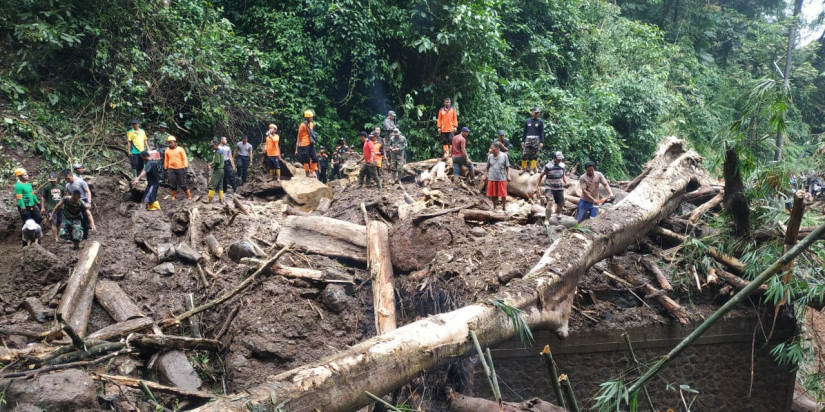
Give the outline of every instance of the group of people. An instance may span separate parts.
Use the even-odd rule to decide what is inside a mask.
[[[799,175],[793,174],[791,175],[790,182],[792,187],[797,190],[804,189],[812,200],[825,197],[825,175],[812,170],[800,173]]]
[[[88,185],[79,175],[83,170],[81,165],[77,164],[73,168],[78,175],[67,169],[60,173],[65,183],[58,183],[58,175],[53,172],[49,175],[48,182],[39,189],[43,200],[38,197],[27,172],[24,168],[15,168],[14,173],[18,181],[14,187],[16,204],[23,223],[22,236],[23,247],[42,242],[43,234],[42,225],[45,215],[56,242],[61,238],[71,241],[75,249],[79,248],[80,242],[88,237],[89,231],[97,231],[91,211],[91,192]]]

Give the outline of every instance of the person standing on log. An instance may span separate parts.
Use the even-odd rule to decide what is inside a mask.
[[[522,154],[521,163],[522,171],[528,171],[531,175],[536,172],[536,165],[540,150],[543,146],[544,142],[544,126],[543,121],[539,118],[540,110],[537,106],[531,109],[531,118],[525,121],[522,144]],[[528,162],[530,163],[528,169]]]
[[[298,137],[296,141],[296,145],[295,154],[305,170],[306,177],[314,177],[317,169],[317,155],[315,149],[317,142],[317,134],[314,130],[314,115],[313,111],[308,109],[304,111],[304,115],[305,121],[300,124],[298,131]]]
[[[405,162],[405,153],[407,146],[407,139],[401,134],[399,129],[395,127],[392,131],[387,143],[387,149],[389,156],[389,166],[391,173],[391,183],[400,183]]]
[[[332,170],[332,174],[330,179],[339,179],[343,178],[342,167],[344,160],[345,155],[351,152],[350,147],[346,145],[346,140],[342,138],[337,144],[331,160]]]
[[[457,118],[457,112],[455,108],[451,106],[451,97],[446,97],[443,101],[443,107],[439,110],[437,118],[437,127],[440,134],[440,138],[443,150],[443,156],[446,160],[450,155],[452,150],[452,142],[458,125]]]
[[[67,194],[70,194],[77,190],[81,191],[81,200],[91,208],[92,204],[92,197],[90,189],[87,183],[80,177],[74,174],[69,169],[65,169],[61,173],[66,183],[65,186]],[[89,223],[84,213],[80,216],[83,232],[83,239],[88,238],[89,227]]]
[[[487,196],[490,197],[493,203],[493,210],[497,205],[497,199],[500,198],[502,205],[502,211],[506,211],[507,186],[507,182],[511,180],[509,169],[510,164],[508,154],[501,152],[499,144],[493,143],[490,147],[487,162],[487,168],[485,174],[485,178],[487,181]]]
[[[470,129],[466,127],[463,127],[460,134],[456,135],[453,139],[451,147],[451,152],[453,164],[453,177],[454,183],[457,183],[460,175],[461,166],[463,165],[469,169],[469,180],[472,184],[474,180],[474,167],[472,161],[470,161],[469,156],[466,150],[466,139],[469,134]]]
[[[253,147],[248,141],[248,136],[243,133],[241,141],[236,144],[236,149],[233,155],[238,172],[241,186],[248,181],[248,170],[251,164],[253,156]]]
[[[561,161],[565,158],[560,150],[555,153],[552,161],[546,164],[539,178],[539,182],[544,182],[545,189],[544,191],[546,203],[545,218],[549,220],[552,214],[552,205],[556,204],[556,212],[560,217],[563,212],[563,208],[565,200],[564,193],[564,188],[569,187],[569,184],[566,179],[565,170],[565,165]]]
[[[64,239],[72,241],[75,250],[79,249],[80,242],[86,238],[83,222],[89,222],[91,231],[97,230],[88,204],[82,200],[82,191],[78,189],[74,189],[69,196],[64,197],[55,207],[52,211],[50,218],[61,208],[64,216],[64,220],[59,232],[59,236]]]
[[[150,155],[146,150],[140,154],[145,164],[143,171],[132,182],[132,186],[137,185],[140,179],[146,176],[147,184],[142,201],[142,203],[146,205],[146,210],[151,211],[161,210],[160,203],[156,200],[160,182],[160,166],[157,160],[150,159]]]
[[[29,219],[33,219],[36,223],[40,224],[42,220],[40,212],[40,201],[34,193],[31,182],[29,180],[29,176],[26,170],[22,168],[15,168],[14,173],[18,180],[14,187],[16,205],[21,218],[21,223],[25,223]]]
[[[202,201],[205,203],[211,203],[216,192],[218,192],[219,198],[219,203],[223,203],[224,199],[223,182],[225,176],[224,167],[225,161],[223,153],[218,148],[220,143],[218,139],[213,139],[211,145],[213,152],[213,157],[208,167],[211,172],[208,192],[207,197]]]
[[[511,145],[510,140],[505,137],[506,133],[504,130],[498,130],[497,138],[493,140],[492,144],[498,145],[500,151],[505,153],[509,152]]]
[[[48,216],[48,212],[52,210],[55,206],[64,196],[66,192],[64,186],[57,183],[58,178],[56,173],[52,172],[49,177],[48,182],[42,189],[41,195],[42,193],[43,200],[40,211],[42,216]],[[59,211],[51,222],[51,230],[56,242],[58,239],[58,231],[62,221],[62,211]]]
[[[366,132],[360,132],[359,135],[363,144],[363,157],[357,162],[359,163],[364,162],[359,172],[359,178],[358,189],[362,188],[365,180],[368,187],[370,183],[370,179],[376,180],[378,189],[381,190],[382,186],[377,174],[377,167],[375,161],[374,143],[368,136]]]
[[[237,188],[237,184],[235,180],[234,170],[237,170],[232,155],[232,151],[228,144],[228,140],[224,135],[220,140],[220,144],[218,148],[224,159],[224,165],[223,192],[228,192],[228,188],[231,187],[234,193]]]
[[[144,164],[140,153],[148,148],[146,147],[147,139],[146,134],[142,128],[141,130],[139,120],[133,119],[131,122],[132,129],[127,132],[127,151],[130,155],[130,161],[133,174],[133,177],[137,177],[140,172],[143,168]]]
[[[173,200],[177,199],[178,190],[183,190],[187,199],[191,199],[191,193],[188,186],[187,173],[189,164],[187,156],[183,148],[177,145],[176,138],[170,134],[167,138],[168,148],[164,157],[163,165],[167,175],[169,184],[171,188],[171,197]]]
[[[329,167],[330,160],[329,156],[326,152],[325,147],[321,146],[318,156],[319,174],[319,180],[326,184],[328,179]]]
[[[615,198],[611,189],[606,179],[603,174],[595,170],[595,163],[591,161],[585,162],[585,174],[581,175],[579,181],[581,192],[581,197],[578,203],[577,214],[577,221],[580,222],[590,218],[594,218],[598,216],[600,203],[599,186],[603,186],[608,193],[611,199]]]
[[[384,134],[388,140],[393,131],[397,128],[396,117],[396,113],[393,111],[388,111],[387,117],[384,120],[382,125],[383,127]]]
[[[265,141],[265,145],[266,167],[271,181],[275,180],[280,181],[281,170],[280,169],[280,163],[281,153],[279,145],[280,137],[277,133],[277,126],[274,124],[269,124],[269,129],[266,134]]]

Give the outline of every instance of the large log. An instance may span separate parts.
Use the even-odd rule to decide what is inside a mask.
[[[289,180],[281,180],[281,188],[286,192],[290,199],[297,204],[300,209],[305,209],[305,211],[311,211],[318,207],[321,198],[327,197],[332,200],[333,196],[331,188],[316,178],[307,177],[293,169],[292,165],[287,165],[292,171],[293,177]]]
[[[534,174],[522,173],[516,169],[510,168],[510,173],[511,181],[507,182],[507,193],[511,196],[527,199],[533,198],[538,193],[539,187],[539,173]]]
[[[78,262],[71,274],[58,307],[57,311],[81,337],[85,335],[99,269],[102,258],[101,245],[98,241],[93,241],[84,249]]]
[[[696,224],[701,217],[707,212],[719,206],[722,202],[724,198],[724,191],[720,191],[717,195],[707,202],[701,205],[695,209],[690,213],[688,221],[693,224]]]
[[[554,412],[566,412],[566,409],[542,400],[538,398],[533,398],[519,403],[511,402],[504,402],[500,409],[497,402],[478,398],[474,398],[459,394],[455,394],[450,401],[450,411],[453,412]]]
[[[127,294],[121,289],[117,283],[106,280],[101,280],[95,288],[95,296],[98,302],[111,316],[117,322],[123,322],[130,319],[143,317],[145,316]]]
[[[402,386],[421,372],[468,353],[472,347],[467,338],[471,329],[476,332],[482,346],[493,346],[513,337],[515,333],[507,315],[495,306],[487,303],[475,303],[454,311],[425,318],[333,354],[328,357],[269,378],[266,382],[235,395],[209,403],[195,411],[240,411],[250,406],[267,404],[274,398],[285,401],[284,408],[293,412],[326,411],[351,411],[371,403],[364,391],[382,395]],[[576,285],[581,275],[596,262],[620,252],[651,230],[678,205],[678,200],[701,167],[701,159],[694,151],[685,151],[683,141],[669,137],[660,144],[660,155],[649,163],[651,171],[627,197],[598,217],[582,223],[589,231],[568,231],[554,240],[534,268],[521,279],[515,279],[493,297],[524,311],[522,318],[531,329],[551,329],[566,337]]]
[[[385,223],[379,221],[371,220],[367,223],[367,264],[372,282],[375,323],[378,336],[396,329],[395,294],[393,282],[393,268],[391,263],[388,227]]]
[[[336,219],[319,216],[288,216],[283,222],[276,241],[277,245],[282,246],[293,243],[296,248],[304,248],[310,252],[330,256],[350,259],[361,262],[366,262],[366,227]]]

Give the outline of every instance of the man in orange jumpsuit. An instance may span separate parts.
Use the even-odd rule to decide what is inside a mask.
[[[458,126],[456,109],[451,106],[451,99],[447,97],[443,100],[444,106],[439,110],[437,120],[437,126],[439,133],[445,159],[449,157],[451,153],[451,147],[453,138]]]
[[[317,134],[315,134],[312,121],[314,117],[312,110],[304,110],[304,115],[305,121],[299,126],[295,154],[302,165],[305,171],[307,177],[314,177],[317,169],[317,155],[315,150]]]
[[[265,148],[266,160],[266,166],[268,170],[270,181],[275,180],[277,175],[277,180],[280,181],[281,170],[280,169],[281,153],[279,145],[280,136],[277,133],[277,126],[274,124],[270,124],[269,129],[266,134]]]

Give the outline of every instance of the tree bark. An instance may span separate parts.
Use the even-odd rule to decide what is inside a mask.
[[[724,195],[724,203],[725,209],[732,218],[734,225],[733,235],[742,237],[748,234],[750,230],[750,210],[745,194],[745,190],[739,166],[739,161],[737,152],[733,147],[729,147],[726,151],[725,159],[723,167],[725,180]]]
[[[718,186],[705,185],[694,191],[686,193],[682,201],[698,205],[709,200],[718,194],[722,189]]]
[[[283,246],[292,242],[296,248],[303,248],[310,252],[335,257],[350,259],[360,262],[366,262],[366,227],[328,217],[314,216],[299,217],[295,216],[288,216],[283,222],[276,241],[277,245]]]
[[[101,280],[95,288],[95,296],[98,302],[111,316],[117,322],[123,322],[134,318],[138,318],[146,316],[120,287],[117,283],[106,280]]]
[[[140,331],[151,327],[154,321],[151,317],[140,317],[119,322],[101,329],[89,335],[87,338],[97,340],[108,340],[114,338],[118,338],[127,336],[132,333]]]
[[[509,216],[500,210],[489,211],[474,209],[464,209],[458,212],[459,217],[465,220],[484,222],[496,222],[509,220]]]
[[[539,187],[539,173],[534,174],[522,173],[518,170],[510,168],[511,181],[507,182],[507,191],[508,195],[525,199],[529,199],[533,197],[538,193]]]
[[[101,374],[92,372],[90,375],[94,380],[102,382],[113,382],[125,386],[136,388],[141,388],[140,383],[143,382],[151,389],[155,391],[167,393],[183,397],[202,399],[212,399],[216,396],[208,392],[198,391],[192,391],[159,384],[155,382],[136,379],[131,377]]]
[[[672,286],[662,271],[655,262],[647,258],[643,258],[642,263],[649,272],[653,274],[662,289],[669,292],[673,290]]]
[[[247,389],[242,393],[212,402],[195,410],[200,412],[225,411],[239,411],[251,406],[268,404],[273,397],[286,401],[285,408],[293,412],[326,411],[351,411],[370,403],[365,391],[382,395],[402,386],[421,372],[468,353],[472,347],[467,338],[470,330],[475,330],[482,346],[493,346],[513,337],[515,332],[506,314],[492,304],[476,303],[454,311],[425,318],[331,355],[326,358],[274,376],[261,385]],[[631,194],[596,218],[583,223],[588,231],[568,231],[553,242],[533,269],[522,278],[513,280],[494,297],[524,311],[522,318],[531,329],[551,329],[565,337],[568,332],[568,323],[578,278],[594,263],[622,251],[653,228],[678,205],[677,199],[696,176],[696,170],[701,167],[701,157],[694,152],[685,150],[683,141],[669,137],[660,144],[660,156],[648,163],[652,170]]]
[[[377,334],[381,335],[396,329],[395,294],[393,282],[393,269],[390,254],[388,227],[384,222],[372,220],[367,223],[367,264],[372,282],[375,322]]]
[[[196,350],[219,351],[222,349],[222,343],[216,340],[211,339],[195,338],[167,335],[134,335],[128,341],[130,345],[140,348],[165,349]]]
[[[305,268],[290,267],[278,265],[277,264],[272,266],[271,271],[274,274],[283,276],[292,279],[301,279],[319,283],[342,283],[355,284],[354,280],[351,276],[333,271],[325,270],[320,270]]]
[[[68,281],[57,310],[79,336],[85,337],[89,317],[102,256],[101,255],[101,243],[94,241],[84,250]]]
[[[189,210],[189,226],[188,239],[189,243],[193,248],[197,248],[199,245],[201,236],[200,223],[200,215],[198,207],[194,207]]]
[[[720,192],[709,201],[701,205],[692,211],[689,217],[688,221],[693,224],[696,224],[701,217],[707,212],[717,207],[723,201],[724,197],[724,191]]]
[[[519,403],[509,402],[505,402],[500,410],[499,405],[494,401],[478,398],[474,398],[459,394],[455,394],[450,403],[450,411],[453,412],[546,412],[565,412],[567,410],[551,403],[535,398],[530,399]]]

